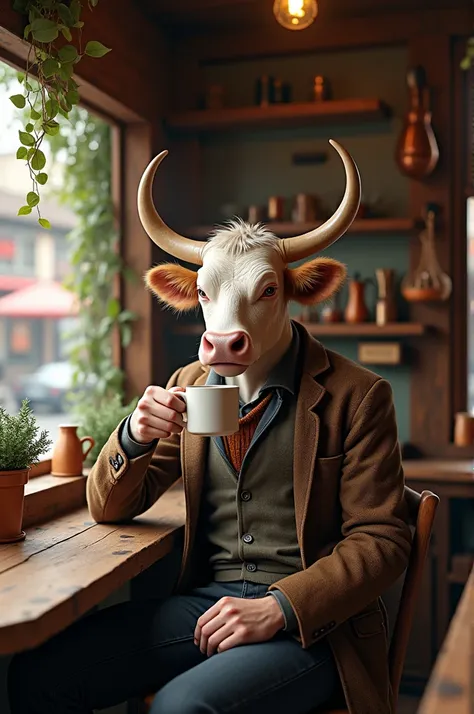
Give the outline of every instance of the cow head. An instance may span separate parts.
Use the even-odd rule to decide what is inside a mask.
[[[358,210],[361,190],[358,169],[350,156],[337,142],[331,142],[341,156],[346,172],[346,190],[339,208],[323,225],[303,235],[280,240],[261,224],[250,225],[241,221],[235,221],[216,231],[207,242],[195,241],[179,235],[166,226],[156,211],[152,198],[152,185],[155,172],[167,152],[163,152],[153,160],[143,174],[138,193],[138,208],[141,221],[150,238],[163,249],[178,258],[201,266],[197,273],[177,264],[158,265],[147,272],[146,283],[163,303],[181,312],[201,306],[206,327],[200,343],[199,358],[202,364],[211,365],[221,376],[234,377],[241,374],[280,344],[285,334],[291,333],[287,306],[290,299],[309,306],[325,300],[341,287],[346,271],[342,264],[329,258],[317,258],[293,268],[288,267],[290,263],[308,258],[332,244],[349,228]]]

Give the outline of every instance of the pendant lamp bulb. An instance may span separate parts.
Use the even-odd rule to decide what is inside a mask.
[[[276,20],[285,28],[291,30],[301,30],[310,26],[314,21],[318,13],[318,7],[317,0],[275,0],[273,10]]]

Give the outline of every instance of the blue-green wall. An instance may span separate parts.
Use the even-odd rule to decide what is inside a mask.
[[[311,98],[312,78],[316,73],[329,77],[335,99],[368,97],[383,99],[392,109],[392,118],[370,123],[298,129],[234,132],[211,135],[204,138],[202,146],[202,223],[216,223],[226,217],[220,208],[231,203],[244,218],[248,204],[266,204],[269,195],[288,196],[288,208],[297,192],[316,193],[332,211],[340,200],[344,186],[344,176],[339,158],[327,142],[329,138],[339,139],[353,155],[361,172],[364,199],[376,205],[378,211],[390,217],[408,216],[408,181],[399,174],[394,161],[395,144],[407,104],[405,82],[407,55],[405,47],[390,47],[360,51],[314,54],[298,57],[268,59],[233,63],[203,68],[205,83],[220,83],[225,86],[228,106],[252,105],[256,78],[266,72],[292,84],[294,101],[305,101]],[[345,237],[326,253],[348,265],[349,275],[357,271],[364,277],[373,277],[376,267],[395,268],[399,281],[408,268],[408,235],[366,235],[352,234]],[[410,428],[409,403],[410,367],[377,368],[378,373],[390,380],[394,391],[401,442],[408,440]],[[197,338],[181,337],[168,342],[171,368],[196,358]],[[293,166],[291,159],[293,152],[327,150],[328,162],[315,166]],[[357,340],[324,339],[324,344],[355,360],[357,356]],[[400,319],[407,318],[407,306],[399,299]],[[373,306],[375,290],[367,287],[367,302]],[[345,306],[346,294],[344,290],[341,304]]]

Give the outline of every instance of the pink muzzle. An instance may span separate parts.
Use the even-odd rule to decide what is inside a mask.
[[[245,331],[237,331],[229,333],[219,333],[210,331],[206,331],[201,337],[200,356],[201,362],[206,365],[225,364],[249,365],[251,359],[252,345],[250,337]]]

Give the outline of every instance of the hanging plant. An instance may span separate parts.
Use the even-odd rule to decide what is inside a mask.
[[[79,87],[73,76],[76,66],[84,56],[100,58],[111,50],[98,41],[89,41],[82,47],[82,30],[84,23],[82,19],[83,3],[79,0],[13,0],[14,9],[29,18],[24,33],[24,38],[30,45],[25,74],[19,78],[24,90],[22,94],[13,95],[9,98],[17,108],[25,110],[23,114],[26,118],[24,127],[19,132],[20,146],[16,152],[17,159],[26,162],[32,182],[32,190],[27,193],[25,205],[18,210],[18,215],[28,215],[36,208],[39,224],[44,228],[51,228],[49,221],[40,214],[40,186],[46,184],[48,177],[46,170],[46,156],[41,147],[46,134],[53,136],[59,132],[58,113],[69,120],[71,111],[79,102]],[[88,0],[88,6],[91,10],[98,4],[99,0]]]

